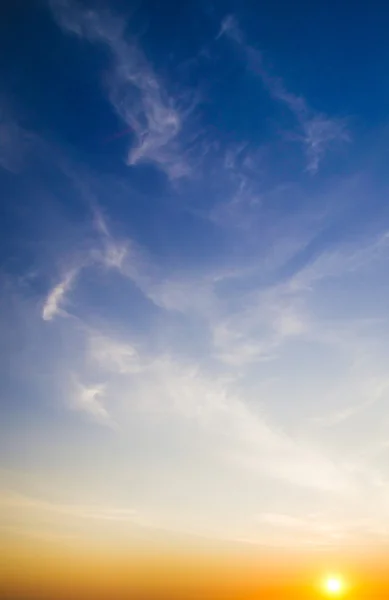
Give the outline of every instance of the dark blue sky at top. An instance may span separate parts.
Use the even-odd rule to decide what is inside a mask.
[[[49,224],[62,223],[66,244],[75,227],[82,231],[82,223],[88,218],[88,208],[58,164],[58,156],[88,172],[92,183],[99,176],[98,189],[92,188],[84,194],[97,194],[102,207],[112,211],[123,231],[154,247],[157,254],[171,261],[177,260],[177,248],[188,262],[196,253],[196,260],[207,260],[212,253],[223,252],[229,241],[212,223],[184,209],[189,204],[203,210],[222,200],[226,192],[222,184],[194,181],[173,191],[166,176],[152,165],[126,166],[125,158],[133,139],[127,127],[114,112],[107,98],[103,80],[111,61],[107,48],[61,32],[44,1],[21,1],[1,3],[0,57],[1,94],[7,109],[23,128],[38,135],[58,153],[55,158],[49,150],[40,157],[31,157],[17,178],[11,173],[1,173],[4,219],[3,249],[13,266],[31,257],[31,249],[39,253],[43,235]],[[221,1],[217,2],[160,2],[156,0],[131,2],[115,0],[108,3],[110,9],[128,17],[128,34],[135,37],[172,98],[185,92],[200,97],[191,126],[196,134],[218,142],[221,148],[244,141],[259,146],[277,131],[276,121],[282,114],[264,92],[260,82],[249,76],[241,58],[224,39],[215,42],[222,18],[231,13],[236,15],[248,41],[262,52],[269,71],[282,76],[285,86],[306,98],[315,110],[349,119],[358,142],[348,150],[348,157],[366,156],[364,142],[386,123],[389,97],[389,46],[387,39],[389,12],[384,3],[288,2]],[[273,183],[275,173],[288,180],[295,158],[292,146],[286,148],[281,165],[267,164]],[[346,155],[341,153],[334,171],[351,169]],[[326,185],[319,174],[314,185]],[[361,214],[372,209],[362,203]],[[288,204],[283,204],[279,209],[289,211]],[[378,160],[378,171],[386,169]],[[307,178],[307,191],[312,182]],[[55,196],[55,209],[51,201]]]
[[[229,13],[237,14],[248,39],[262,51],[271,66],[282,75],[287,85],[298,90],[319,110],[347,114],[351,112],[367,118],[372,124],[386,115],[389,80],[385,73],[389,55],[387,40],[388,11],[383,2],[362,3],[310,2],[262,2],[248,1],[237,3],[230,0],[208,3],[191,0],[185,3],[149,1],[126,2],[114,0],[107,5],[129,16],[129,32],[141,36],[143,49],[153,64],[161,71],[173,68],[177,73],[186,61],[191,61],[203,50],[211,45],[223,17]],[[104,134],[110,135],[115,128],[115,118],[109,113],[106,101],[101,93],[101,73],[99,69],[105,63],[106,51],[96,46],[61,35],[42,0],[30,1],[2,2],[1,36],[2,50],[2,87],[14,93],[25,110],[29,107],[32,119],[45,116],[46,126],[57,131],[71,142],[87,146],[88,140],[93,145]],[[200,77],[206,80],[207,70],[212,75],[212,67],[203,64],[196,73],[188,69],[182,80],[195,86]],[[229,64],[225,64],[224,73],[233,72],[232,58],[227,56]],[[220,61],[217,66],[219,76],[209,85],[217,88],[217,78],[221,80]]]

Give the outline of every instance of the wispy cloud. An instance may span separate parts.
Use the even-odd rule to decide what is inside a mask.
[[[89,343],[89,353],[92,360],[99,364],[101,369],[119,374],[130,374],[140,372],[144,367],[140,359],[138,351],[131,344],[116,341],[105,336],[93,334],[90,338]]]
[[[130,128],[135,137],[135,143],[128,153],[128,164],[133,165],[143,161],[150,161],[166,172],[171,179],[178,179],[190,173],[190,167],[185,159],[183,150],[180,144],[180,134],[183,127],[187,107],[181,106],[182,102],[173,99],[168,93],[141,50],[134,40],[128,40],[125,32],[126,22],[109,11],[100,11],[96,9],[84,9],[78,2],[71,0],[49,0],[52,12],[60,26],[65,30],[94,42],[102,43],[111,51],[112,65],[106,81],[109,99],[113,108],[121,118],[126,126]]]
[[[311,108],[303,97],[294,94],[287,90],[281,78],[271,75],[265,65],[261,52],[247,42],[236,18],[232,15],[227,15],[222,22],[217,38],[224,35],[236,43],[244,53],[248,66],[261,80],[264,87],[273,99],[287,107],[297,121],[300,131],[294,135],[295,139],[301,141],[304,145],[307,159],[306,170],[312,174],[316,173],[322,160],[332,146],[349,140],[350,138],[344,119],[332,118]]]
[[[120,272],[124,270],[127,260],[131,252],[132,255],[132,248],[134,244],[130,243],[130,240],[119,240],[115,239],[111,232],[106,219],[99,208],[95,206],[93,212],[93,224],[100,237],[101,247],[91,249],[91,257],[97,262],[99,262],[108,268],[116,269]]]
[[[58,315],[63,316],[67,314],[63,307],[66,301],[66,296],[72,288],[74,284],[80,269],[80,267],[69,270],[58,284],[51,289],[45,300],[42,311],[42,318],[48,322]]]
[[[323,251],[309,261],[296,272],[290,280],[290,287],[296,290],[311,289],[324,279],[334,278],[338,279],[343,276],[352,274],[365,272],[373,266],[386,261],[389,254],[389,233],[385,227],[384,231],[380,231],[370,236],[365,236],[355,241],[338,244],[334,247],[329,249],[323,249]]]
[[[135,245],[129,240],[116,240],[109,231],[108,226],[101,213],[95,210],[94,225],[99,235],[97,242],[88,244],[86,249],[82,247],[78,250],[76,260],[72,259],[73,266],[67,269],[60,281],[49,291],[43,305],[41,314],[44,321],[50,321],[59,316],[65,317],[69,314],[65,309],[69,295],[74,288],[85,269],[101,266],[121,272],[136,279],[136,264],[132,269],[131,262],[136,254]]]
[[[105,406],[103,400],[106,394],[106,387],[104,384],[86,385],[82,384],[73,376],[73,386],[74,391],[71,397],[70,408],[84,412],[100,423],[115,428],[116,425]]]
[[[290,339],[303,337],[310,330],[309,315],[306,306],[302,304],[301,298],[289,293],[287,287],[280,285],[246,294],[241,301],[240,309],[224,318],[213,320],[212,329],[215,352],[219,359],[231,365],[241,366],[260,361],[265,361],[273,359],[277,356],[279,349]]]
[[[237,20],[234,15],[230,14],[225,16],[221,23],[219,31],[215,39],[219,39],[221,36],[226,35],[238,42],[241,43],[244,41],[244,37]]]

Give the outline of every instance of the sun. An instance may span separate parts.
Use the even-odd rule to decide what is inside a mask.
[[[344,593],[345,589],[345,584],[340,576],[330,575],[332,576],[327,576],[324,580],[323,584],[323,588],[324,592],[328,595],[336,596],[340,596]]]

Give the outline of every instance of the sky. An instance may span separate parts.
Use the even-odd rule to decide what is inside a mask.
[[[389,325],[388,312],[389,221],[387,156],[389,84],[388,10],[384,3],[274,2],[121,0],[22,0],[1,5],[0,31],[1,349],[1,536],[8,540],[102,540],[135,545],[167,537],[272,549],[386,548],[389,538]]]

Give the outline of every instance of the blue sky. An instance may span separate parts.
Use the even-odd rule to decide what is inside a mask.
[[[368,7],[331,3],[186,2],[85,2],[52,0],[1,7],[0,153],[2,288],[2,410],[1,429],[3,527],[19,535],[106,535],[107,520],[114,535],[160,531],[263,544],[317,546],[355,543],[385,544],[389,531],[388,318],[387,314],[389,241],[388,178],[386,166],[389,45],[387,41],[388,10],[379,2]]]

